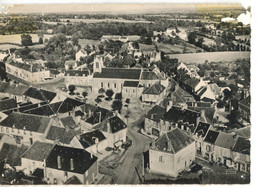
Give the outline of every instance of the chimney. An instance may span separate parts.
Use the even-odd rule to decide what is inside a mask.
[[[72,158],[70,160],[70,170],[74,170],[74,162]]]
[[[93,155],[91,151],[90,154],[91,159],[93,159]]]
[[[61,169],[61,157],[59,156],[58,155],[57,160],[58,169]]]
[[[166,112],[168,112],[171,108],[173,106],[173,102],[174,101],[170,100],[169,99],[168,104],[166,108]]]
[[[88,116],[89,118],[92,114],[91,110],[89,109],[88,114]]]

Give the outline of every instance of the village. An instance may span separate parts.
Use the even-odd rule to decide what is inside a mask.
[[[7,27],[17,21],[28,23],[27,27],[21,28],[25,34],[19,34],[19,28],[5,29],[0,26],[1,38],[0,43],[0,184],[187,184],[246,184],[250,182],[250,134],[251,130],[250,113],[250,25],[243,25],[239,20],[224,21],[228,11],[219,15],[207,13],[195,14],[163,14],[159,16],[146,14],[138,15],[123,15],[115,20],[114,15],[69,14],[9,15],[1,16],[1,23]],[[244,11],[234,9],[232,13],[236,15]],[[102,27],[102,32],[94,31]],[[162,19],[166,21],[161,25]]]

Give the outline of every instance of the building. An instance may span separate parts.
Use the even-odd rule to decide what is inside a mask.
[[[29,171],[29,174],[32,174],[37,168],[43,170],[44,170],[45,165],[45,161],[54,147],[55,145],[56,144],[52,144],[43,142],[36,141],[34,144],[21,155],[21,167]]]
[[[4,100],[0,100],[0,112],[4,112],[9,110],[13,110],[17,108],[17,103],[15,99],[6,99]]]
[[[122,97],[125,98],[137,98],[141,96],[143,91],[143,86],[139,84],[139,81],[125,81],[123,85],[122,92]]]
[[[31,101],[33,103],[46,102],[50,102],[55,98],[57,94],[54,92],[48,91],[43,89],[31,87],[26,91],[24,93],[25,98],[27,101]]]
[[[238,110],[239,110],[242,117],[244,119],[247,121],[250,121],[250,110],[251,96],[246,97],[244,100],[243,100],[238,103]]]
[[[127,36],[113,35],[103,35],[101,38],[101,42],[108,41],[110,40],[115,41],[128,42],[128,37]]]
[[[2,121],[0,123],[1,132],[2,134],[6,134],[11,136],[16,140],[17,144],[21,144],[30,145],[37,141],[44,141],[47,134],[50,128],[51,124],[55,124],[56,123],[54,119],[47,117],[43,116],[39,116],[28,114],[21,113],[17,112],[13,112],[6,118]]]
[[[73,69],[77,67],[78,65],[78,63],[76,61],[72,60],[68,61],[65,61],[65,70]]]
[[[144,102],[157,103],[163,100],[165,95],[166,95],[166,88],[158,82],[159,83],[156,83],[149,87],[145,89],[144,90],[142,93],[142,101]]]
[[[50,70],[48,70],[41,66],[37,64],[33,64],[21,63],[13,61],[12,61],[8,63],[5,63],[6,67],[6,73],[10,74],[16,77],[31,83],[39,83],[43,82],[49,78],[50,78]]]
[[[178,177],[179,173],[188,168],[195,160],[196,151],[194,139],[190,137],[187,133],[177,128],[175,128],[158,138],[152,145],[149,149],[149,166],[150,172],[154,173],[174,177]]]
[[[80,61],[80,58],[83,57],[84,57],[88,56],[87,52],[83,49],[81,49],[81,50],[77,52],[75,56],[77,57],[75,57],[76,61]],[[76,67],[72,68],[74,67],[71,68],[73,69]],[[67,69],[65,66],[66,70],[67,70]]]
[[[67,84],[67,88],[69,85],[82,86],[86,86],[91,85],[92,75],[90,75],[90,71],[88,70],[67,70],[64,75],[65,81],[66,86]]]
[[[74,176],[77,177],[82,184],[90,184],[94,181],[98,174],[98,161],[97,157],[86,151],[87,150],[55,145],[46,160],[46,166],[44,172],[45,180],[50,184],[63,184],[70,178]]]
[[[201,151],[202,155],[203,158],[212,162],[213,160],[214,162],[214,147],[216,146],[214,146],[219,134],[219,132],[218,131],[210,130],[209,130],[203,142]]]

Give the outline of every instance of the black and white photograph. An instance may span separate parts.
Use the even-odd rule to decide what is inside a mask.
[[[0,21],[0,185],[102,185],[117,184],[121,185],[162,184],[251,184],[251,55],[251,6],[246,7],[240,3],[106,3],[66,4],[61,2],[56,4],[1,4]]]

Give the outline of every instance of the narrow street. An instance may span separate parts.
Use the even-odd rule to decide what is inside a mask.
[[[125,154],[123,159],[119,166],[115,169],[115,173],[117,177],[116,184],[138,184],[140,183],[135,167],[137,168],[140,176],[142,177],[143,173],[142,172],[142,158],[143,152],[147,150],[150,143],[151,139],[141,134],[140,134],[133,130],[129,128],[128,131],[128,136],[132,141],[132,145],[129,149]]]

